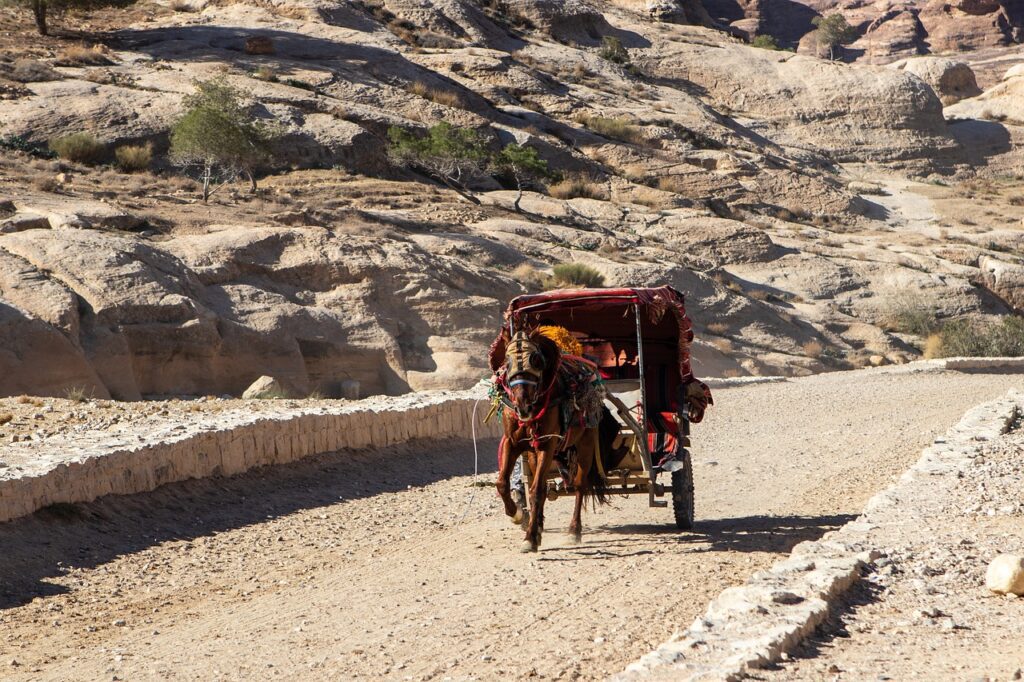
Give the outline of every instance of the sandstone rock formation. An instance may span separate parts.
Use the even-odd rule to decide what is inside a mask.
[[[1011,121],[1019,124],[1024,122],[1024,65],[1010,68],[1001,82],[978,96],[962,102],[948,108],[947,115],[953,118],[966,119],[983,119],[999,121]]]
[[[812,22],[815,17],[839,13],[857,30],[858,38],[840,53],[845,59],[870,61],[917,54],[944,53],[1013,44],[1024,39],[1024,10],[1018,3],[993,0],[958,0],[954,2],[915,0],[880,0],[852,3],[835,0],[744,0],[740,2],[726,2],[722,0],[702,0],[710,15],[719,22],[749,37],[756,35],[771,35],[790,47],[813,53],[816,45],[809,35],[816,29]]]
[[[945,105],[953,104],[963,99],[974,97],[981,94],[981,90],[978,86],[974,72],[967,63],[950,59],[931,57],[923,57],[908,60],[892,65],[917,76],[930,85]]]
[[[783,8],[765,0],[736,8],[686,1],[391,1],[327,6],[316,0],[288,0],[282,13],[248,2],[159,15],[112,33],[110,63],[99,70],[36,56],[58,79],[30,83],[0,104],[0,293],[6,344],[0,373],[0,394],[34,391],[56,394],[72,389],[127,399],[170,394],[240,394],[260,375],[273,376],[290,395],[348,396],[473,385],[486,371],[486,350],[508,298],[543,285],[557,262],[584,262],[621,287],[671,283],[687,293],[701,340],[694,348],[698,372],[794,374],[916,356],[912,342],[884,322],[911,288],[941,315],[1002,314],[1017,305],[1016,280],[1006,275],[1024,261],[964,232],[971,248],[943,249],[933,227],[908,229],[881,182],[855,180],[840,164],[869,161],[928,172],[966,172],[965,144],[983,162],[1001,150],[964,143],[971,121],[948,126],[937,93],[968,95],[961,67],[923,60],[906,70],[841,64],[749,47],[733,34],[748,24],[815,15],[806,4]],[[166,158],[168,130],[194,80],[220,74],[249,95],[254,116],[276,121],[283,132],[255,195],[230,186],[204,206]],[[480,131],[492,149],[514,141],[534,148],[562,178],[546,194],[529,187],[516,212],[514,184],[497,172],[474,185],[480,204],[470,204],[425,176],[389,164],[386,133],[392,125],[420,131],[441,120]],[[152,141],[154,171],[135,175],[44,158],[47,140],[72,131],[89,131],[109,146]],[[1012,99],[993,90],[946,108],[948,116],[963,108]],[[602,39],[619,38],[629,63],[601,58]],[[731,11],[732,34],[706,26]]]

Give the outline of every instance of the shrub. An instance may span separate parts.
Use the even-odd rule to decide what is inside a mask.
[[[479,203],[469,190],[469,185],[475,180],[482,176],[489,160],[482,136],[473,129],[455,127],[445,121],[430,128],[425,136],[418,136],[399,127],[391,127],[388,132],[390,142],[389,155],[393,163],[425,172],[474,203]]]
[[[930,338],[926,344],[926,353],[930,353],[930,357],[974,356],[998,356],[1019,357],[1024,356],[1024,317],[1016,316],[1005,316],[998,322],[985,322],[969,319],[952,320],[944,324],[939,331]]]
[[[86,66],[107,66],[114,63],[107,54],[102,46],[95,46],[91,48],[83,46],[71,46],[62,51],[55,62],[57,66],[73,67]]]
[[[835,48],[853,41],[857,35],[856,29],[850,26],[842,14],[831,14],[833,15],[816,17],[811,21],[816,28],[815,36],[820,45],[829,48],[829,60],[834,59],[834,52]]]
[[[0,414],[0,425],[4,425],[12,421],[15,416],[11,413],[8,412]]]
[[[65,397],[70,400],[76,402],[85,402],[93,397],[93,393],[91,390],[87,391],[85,387],[77,386],[66,389],[65,393]]]
[[[756,36],[750,43],[752,47],[776,51],[781,49],[776,40],[775,37],[768,34],[762,34]]]
[[[582,114],[577,117],[577,121],[595,133],[610,138],[634,144],[639,144],[647,142],[641,130],[625,118],[612,118]]]
[[[89,165],[93,165],[100,162],[106,154],[106,147],[90,133],[81,132],[49,140],[49,148],[62,159]]]
[[[551,197],[560,199],[587,198],[603,200],[608,198],[608,194],[603,183],[587,175],[577,174],[568,176],[560,181],[548,186],[548,192]]]
[[[254,78],[268,82],[278,82],[278,76],[275,69],[266,65],[264,65],[257,68],[253,75]]]
[[[593,268],[581,263],[561,263],[553,266],[553,284],[560,286],[599,287],[604,286],[605,281],[603,275]]]
[[[465,103],[462,97],[458,93],[447,90],[432,88],[422,81],[414,81],[407,86],[406,90],[412,94],[429,100],[441,105],[456,108],[465,108]]]
[[[152,159],[152,143],[147,143],[143,145],[127,145],[116,148],[115,155],[117,165],[120,169],[126,172],[132,172],[144,170],[150,167]]]
[[[917,299],[912,298],[901,300],[893,304],[883,315],[881,321],[883,328],[892,331],[926,337],[938,330],[941,325],[934,308]]]
[[[509,176],[515,182],[518,192],[514,204],[514,208],[518,213],[525,186],[532,184],[540,184],[550,176],[547,161],[540,157],[535,148],[523,146],[515,143],[509,143],[492,159],[492,165],[496,170]]]
[[[619,38],[612,36],[604,36],[602,39],[602,46],[598,53],[600,57],[608,61],[619,64],[626,64],[630,62],[630,58],[628,52]]]
[[[812,358],[817,358],[821,357],[824,351],[824,347],[818,340],[812,340],[802,344],[802,349],[805,355]]]
[[[255,174],[260,164],[268,158],[270,146],[279,133],[276,128],[263,122],[257,121],[243,101],[242,93],[221,78],[195,82],[196,92],[185,98],[186,113],[173,125],[171,132],[171,160],[185,167],[197,169],[202,185],[202,199],[206,202],[212,193],[241,174],[248,178],[253,192],[257,190]]]

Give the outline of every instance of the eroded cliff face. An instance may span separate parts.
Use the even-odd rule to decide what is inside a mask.
[[[701,374],[800,373],[915,357],[920,351],[890,324],[894,309],[921,303],[943,315],[1006,313],[1017,304],[1018,211],[1000,185],[984,225],[952,215],[962,189],[917,183],[905,198],[885,173],[974,173],[971,164],[1008,168],[1018,130],[1012,120],[996,121],[991,107],[1012,106],[1014,79],[980,97],[947,78],[956,65],[845,66],[805,55],[756,49],[714,27],[715,5],[692,2],[395,1],[373,4],[311,1],[197,6],[187,13],[137,8],[134,23],[111,32],[104,65],[66,65],[61,41],[9,44],[16,57],[49,67],[49,75],[15,82],[15,62],[0,64],[0,137],[19,140],[0,154],[0,394],[62,393],[71,388],[127,399],[168,394],[238,394],[260,375],[273,375],[293,394],[339,395],[341,382],[359,382],[361,395],[470,385],[486,374],[486,351],[509,297],[537,288],[556,262],[583,262],[615,286],[673,285],[686,292],[699,335],[695,365]],[[195,79],[222,75],[248,95],[258,115],[285,131],[256,195],[229,188],[204,206],[165,160],[168,131]],[[547,194],[529,190],[515,212],[514,193],[490,178],[474,187],[479,205],[390,164],[385,133],[393,124],[418,131],[441,120],[476,128],[496,147],[514,141],[533,147],[567,180]],[[157,152],[154,171],[135,175],[39,158],[14,150],[85,129],[111,147],[148,140]],[[741,5],[732,22],[771,21],[770,3]],[[599,56],[608,35],[622,41],[630,61],[620,65]],[[7,13],[13,36],[30,29],[19,15]],[[245,49],[252,38],[269,40],[270,52]],[[992,19],[982,5],[957,10]],[[961,103],[942,111],[952,92]]]
[[[1024,41],[1024,5],[1018,0],[956,0],[949,2],[934,0],[904,0],[900,2],[885,0],[862,3],[841,2],[836,0],[748,0],[741,2],[722,0],[703,0],[708,14],[720,25],[746,36],[767,34],[792,47],[800,46],[800,52],[819,53],[821,49],[811,35],[815,28],[812,20],[823,15],[842,14],[857,33],[858,39],[839,53],[849,61],[859,60],[874,61],[919,54],[941,54],[1015,44]]]

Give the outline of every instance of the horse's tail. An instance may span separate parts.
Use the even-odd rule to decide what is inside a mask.
[[[615,455],[613,446],[614,440],[619,430],[618,423],[607,408],[602,406],[602,412],[601,419],[598,425],[598,448],[595,454],[595,459],[588,474],[588,491],[587,495],[600,504],[605,504],[609,502],[606,481],[601,471],[606,471],[614,462]],[[597,466],[599,457],[601,466]]]

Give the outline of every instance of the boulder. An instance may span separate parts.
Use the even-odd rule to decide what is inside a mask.
[[[1009,304],[1018,310],[1024,310],[1024,266],[1004,262],[988,257],[981,257],[978,263],[981,274],[981,281],[983,285]]]
[[[1001,554],[994,558],[987,568],[985,581],[987,589],[998,594],[1012,594],[1020,596],[1024,595],[1024,557],[1007,554]]]
[[[977,96],[982,92],[978,86],[974,72],[967,63],[955,60],[935,57],[922,57],[908,60],[903,64],[903,71],[916,75],[931,86],[945,105],[952,104],[964,99]]]
[[[505,5],[509,13],[513,13],[527,19],[535,26],[559,40],[574,40],[586,44],[600,43],[601,36],[609,33],[609,27],[602,14],[583,0],[507,0]]]
[[[287,393],[283,387],[277,380],[272,377],[264,375],[255,380],[243,393],[242,397],[245,399],[266,399],[287,397]]]

